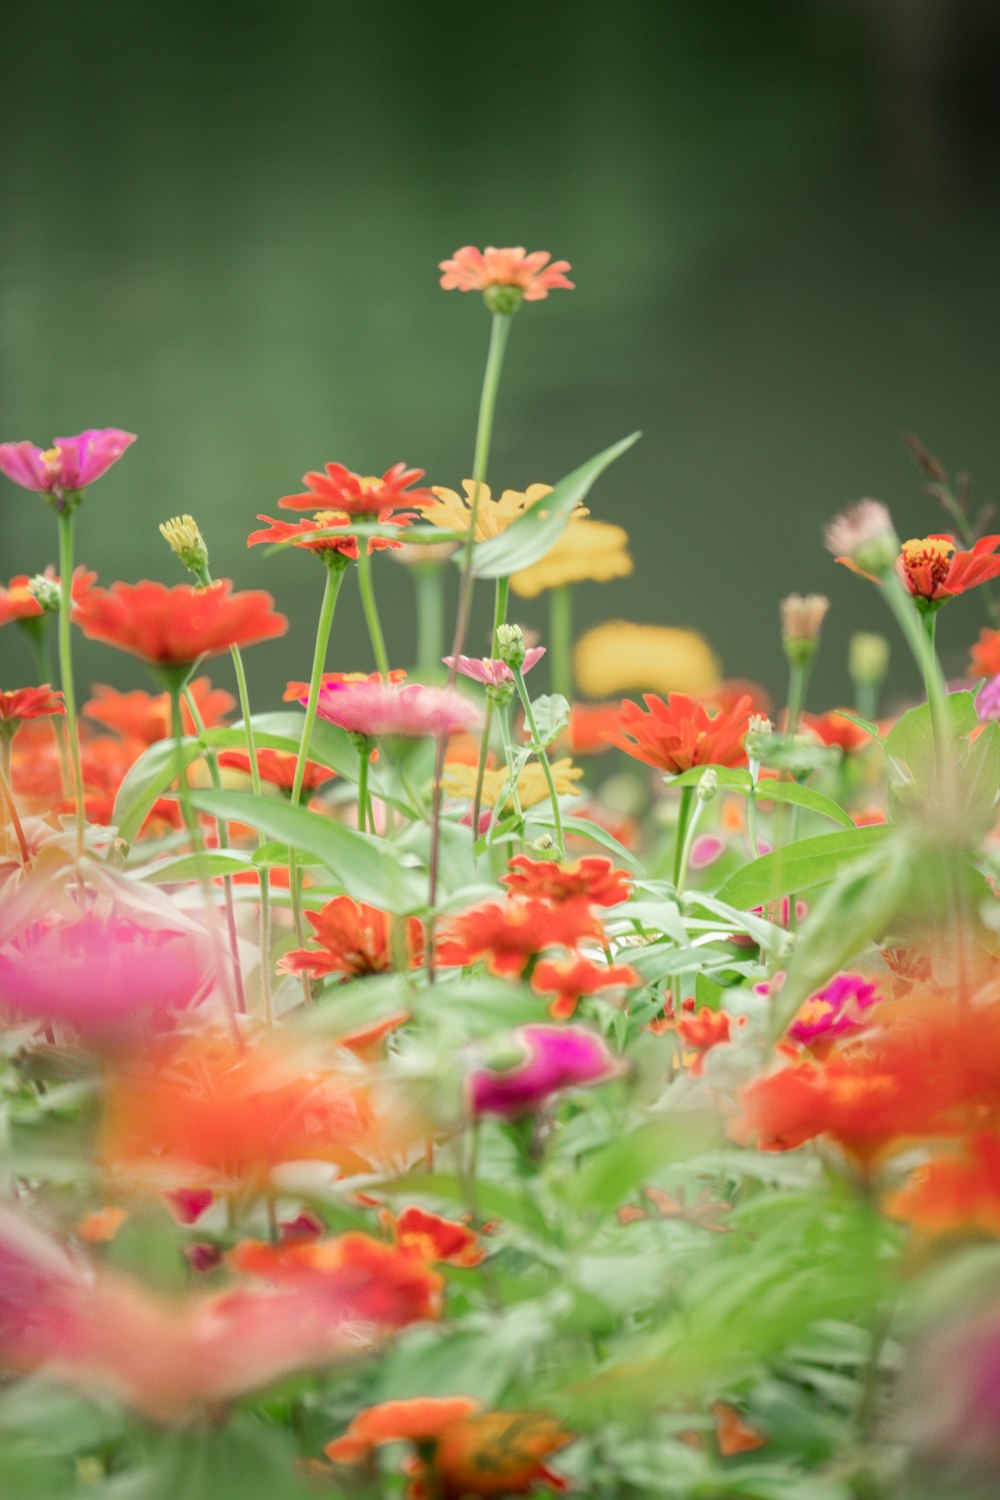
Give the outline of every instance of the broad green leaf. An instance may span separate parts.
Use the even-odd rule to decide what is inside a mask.
[[[176,781],[178,748],[174,739],[163,739],[149,746],[130,767],[119,787],[115,800],[112,819],[121,837],[129,842],[134,840],[154,803]],[[204,751],[199,739],[187,738],[181,742],[181,752],[185,768],[202,755]]]
[[[404,862],[405,855],[384,839],[359,832],[308,810],[270,799],[259,799],[247,793],[205,791],[194,796],[193,801],[198,810],[228,820],[241,821],[315,859],[335,875],[349,896],[400,915],[424,911],[427,899],[426,876]]]
[[[926,780],[934,770],[934,741],[933,724],[929,705],[925,703],[907,711],[899,718],[885,740],[885,751],[892,759],[905,765],[912,779],[918,783]],[[975,706],[975,698],[971,692],[963,691],[948,696],[945,701],[952,732],[955,737],[967,736],[980,723]]]
[[[768,779],[758,784],[756,794],[759,801],[783,802],[803,807],[829,818],[844,828],[853,830],[856,826],[850,816],[831,798],[810,787],[803,786],[796,782],[784,782]]]
[[[683,773],[672,776],[663,776],[663,783],[666,787],[679,789],[699,785],[707,771],[711,771],[715,773],[719,787],[749,792],[752,782],[749,770],[742,768],[733,768],[709,765],[694,766]]]
[[[888,825],[873,825],[846,831],[810,837],[769,853],[750,863],[728,880],[717,893],[717,898],[735,907],[752,908],[794,892],[801,892],[825,883],[834,878],[841,868],[899,832]]]
[[[627,849],[597,823],[588,819],[564,814],[561,819],[564,832],[600,845],[618,862],[635,874],[643,874],[641,864]],[[555,827],[550,807],[540,804],[530,810],[527,833],[528,838],[532,837],[531,826],[539,826],[549,832]]]
[[[636,433],[613,445],[558,482],[550,493],[530,507],[501,534],[476,544],[473,550],[472,572],[478,577],[489,578],[506,577],[533,564],[546,554],[562,534],[572,512],[588,493],[595,480],[611,463],[632,446],[641,434]]]
[[[555,694],[540,697],[532,701],[532,709],[540,743],[544,747],[550,746],[558,737],[566,726],[569,720],[570,705],[563,696]]]
[[[676,1118],[644,1126],[628,1135],[616,1138],[584,1160],[570,1183],[569,1196],[578,1209],[603,1215],[619,1205],[641,1185],[648,1182],[666,1164],[692,1155],[707,1144],[715,1144],[720,1134],[718,1126],[706,1116],[692,1116],[682,1121]]]
[[[325,720],[316,718],[310,738],[309,758],[329,767],[350,780],[357,781],[359,766],[358,751],[346,732]],[[305,714],[301,710],[254,715],[250,719],[257,748],[269,748],[298,754]],[[210,729],[205,732],[204,743],[216,749],[236,748],[246,749],[246,736],[244,726],[240,723],[231,727]]]
[[[137,878],[152,884],[164,884],[224,876],[230,876],[241,870],[254,868],[254,860],[249,852],[229,849],[200,854],[183,854],[166,859],[152,862],[136,871]]]

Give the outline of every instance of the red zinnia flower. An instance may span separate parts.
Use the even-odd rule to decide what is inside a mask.
[[[595,963],[581,955],[574,955],[564,961],[541,960],[533,972],[531,982],[533,989],[540,995],[553,997],[548,1013],[555,1019],[569,1019],[574,1013],[580,999],[611,988],[628,988],[642,983],[640,977],[630,966],[611,966]]]
[[[730,711],[710,715],[703,705],[680,693],[670,693],[666,702],[657,695],[642,695],[648,713],[630,700],[622,701],[618,732],[608,734],[609,741],[640,761],[672,774],[678,774],[697,766],[713,764],[728,767],[746,766],[747,758],[743,747],[751,706],[750,696],[742,696]]]
[[[444,290],[484,291],[493,286],[507,286],[521,288],[525,302],[545,299],[551,289],[574,289],[574,285],[564,274],[572,268],[567,260],[552,261],[551,252],[537,251],[528,254],[524,247],[497,248],[488,245],[484,252],[473,246],[464,246],[439,265],[441,272],[440,285]]]
[[[516,899],[504,903],[485,903],[448,920],[443,924],[437,948],[437,962],[443,966],[464,966],[484,957],[490,971],[499,976],[512,978],[523,974],[537,955],[549,947],[573,947],[584,937],[602,938],[602,924],[579,902],[556,907],[534,899]]]
[[[394,464],[380,478],[373,476],[364,477],[338,463],[327,463],[323,474],[312,470],[302,477],[308,492],[285,496],[279,500],[279,507],[291,509],[316,509],[318,503],[322,508],[343,512],[352,517],[378,517],[381,522],[383,511],[396,511],[407,505],[433,503],[434,497],[430,490],[409,488],[425,474],[422,469],[409,469],[402,463]]]
[[[170,736],[170,702],[168,693],[154,695],[141,690],[122,692],[104,684],[94,684],[94,696],[82,708],[87,717],[126,739],[134,739],[147,746]],[[222,727],[228,714],[234,709],[237,700],[227,691],[213,687],[207,675],[193,680],[186,685],[185,696],[190,693],[205,728]],[[186,735],[194,735],[195,726],[186,702],[182,702],[182,717]]]
[[[256,749],[257,769],[262,780],[289,792],[294,783],[298,759],[297,754],[265,747]],[[335,772],[318,762],[310,760],[306,762],[302,786],[310,792],[335,776]],[[251,767],[250,757],[245,751],[231,750],[218,753],[218,763],[221,768],[239,770],[249,775]]]
[[[977,643],[971,648],[970,661],[970,672],[972,676],[992,678],[1000,675],[1000,630],[983,628],[980,633]]]
[[[958,1232],[1000,1235],[1000,1134],[978,1131],[956,1153],[938,1156],[917,1170],[909,1182],[885,1201],[884,1209],[890,1217],[904,1220],[931,1234],[944,1234]]]
[[[700,1076],[703,1070],[705,1055],[714,1047],[730,1040],[731,1018],[726,1012],[713,1010],[704,1005],[695,1015],[683,1015],[676,1021],[676,1029],[683,1042],[697,1054],[690,1070],[693,1076]]]
[[[392,1233],[396,1244],[418,1251],[426,1261],[470,1268],[479,1265],[485,1257],[485,1252],[480,1246],[475,1233],[464,1224],[444,1218],[415,1206],[403,1210],[398,1219],[387,1210],[382,1216],[382,1222]]]
[[[54,692],[47,683],[38,687],[17,689],[12,691],[0,691],[0,731],[11,724],[15,727],[22,720],[65,714],[61,692]]]
[[[352,519],[342,511],[316,512],[312,520],[304,519],[291,523],[261,515],[257,519],[269,522],[269,528],[256,531],[248,537],[248,547],[269,541],[273,543],[290,542],[295,546],[319,553],[336,552],[350,560],[356,560],[359,554],[357,537],[349,533],[339,536],[322,535],[332,528],[348,527]],[[375,518],[379,524],[406,528],[416,517],[416,512],[394,513],[387,508],[379,512]],[[372,536],[368,541],[368,555],[380,550],[400,548],[403,544],[390,538]]]
[[[73,618],[86,635],[138,656],[154,666],[188,665],[205,656],[221,654],[235,646],[247,646],[285,633],[288,619],[274,611],[272,597],[264,591],[252,590],[233,593],[230,580],[218,580],[205,589],[180,584],[169,588],[159,583],[145,580],[133,585],[117,582],[108,589],[95,588],[75,606]]]
[[[390,970],[395,967],[392,945],[392,918],[389,913],[342,895],[331,900],[319,911],[306,912],[320,948],[291,951],[284,956],[279,965],[283,972],[298,974],[305,973],[317,979],[336,972],[347,978],[357,978]],[[418,918],[408,918],[405,924],[405,949],[411,966],[421,962],[422,928]]]
[[[898,575],[910,594],[924,605],[939,604],[1000,575],[1000,556],[996,556],[1000,541],[1000,535],[985,536],[976,541],[971,551],[956,550],[955,536],[942,533],[908,540],[902,543],[896,566]],[[857,565],[849,556],[835,559],[862,576],[878,581],[873,575]]]
[[[509,873],[501,878],[510,895],[526,896],[550,901],[556,905],[575,900],[583,900],[590,904],[611,907],[628,900],[631,890],[631,881],[626,871],[614,868],[609,858],[585,857],[569,864],[546,860],[534,860],[522,853],[509,860]]]

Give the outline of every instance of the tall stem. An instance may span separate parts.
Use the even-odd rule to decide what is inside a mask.
[[[793,660],[790,665],[790,673],[786,733],[791,736],[797,734],[802,710],[804,706],[806,689],[810,674],[810,664]]]
[[[441,675],[441,660],[444,649],[444,581],[442,564],[416,564],[413,571],[416,596],[417,624],[417,672],[420,678],[429,681]]]
[[[913,654],[924,681],[938,751],[941,758],[951,738],[949,719],[946,703],[947,691],[945,680],[933,643],[913,601],[893,569],[883,577],[883,590],[887,601]]]
[[[5,763],[0,771],[0,796],[4,804],[6,814],[9,819],[17,841],[23,865],[28,865],[30,857],[29,851],[12,792],[9,781],[9,742],[6,738],[0,741],[6,749]]]
[[[389,667],[387,653],[374,593],[371,564],[366,542],[362,539],[358,560],[358,578],[363,610],[378,670],[384,679],[388,679]]]
[[[565,584],[551,590],[549,596],[549,657],[550,679],[552,691],[571,701],[573,693],[572,646],[573,629],[572,622],[572,595],[570,586]]]
[[[365,833],[368,819],[368,780],[371,748],[366,744],[359,747],[358,805],[358,830]]]
[[[71,624],[75,513],[69,509],[58,511],[60,572],[61,579],[58,630],[58,649],[61,687],[63,695],[73,774],[76,809],[76,857],[82,855],[84,843],[84,786],[77,717],[72,660],[72,635]]]
[[[48,637],[48,615],[20,622],[30,627],[26,630],[37,665],[39,684],[52,684],[54,680]],[[62,726],[56,720],[52,726],[60,764],[60,772],[64,797],[72,795],[73,785],[70,761]]]
[[[673,867],[673,881],[676,888],[680,891],[687,840],[687,832],[696,790],[691,787],[683,787],[680,791],[680,796]]]
[[[565,854],[564,839],[558,797],[546,750],[539,737],[532,706],[521,669],[512,667],[512,671],[531,737],[531,747],[541,765],[548,789],[552,808],[558,859],[563,859]]]
[[[272,1015],[271,965],[270,960],[271,931],[269,869],[261,864],[258,874],[260,901],[260,925],[259,932],[260,962],[259,971],[262,1009],[269,1022]],[[262,785],[256,747],[246,675],[239,646],[232,646],[231,653],[236,679],[249,763],[253,795],[259,799],[262,795]],[[268,842],[262,833],[258,833],[258,849]]]
[[[494,712],[494,698],[488,694],[477,769],[477,775],[473,801],[473,812],[472,827],[474,845],[479,836],[483,789],[489,752],[489,744]],[[509,578],[501,577],[496,580],[493,623],[490,656],[495,659],[499,654],[498,631],[505,620],[509,591]]]

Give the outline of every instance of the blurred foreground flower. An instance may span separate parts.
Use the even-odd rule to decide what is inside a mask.
[[[511,576],[510,585],[515,594],[523,598],[534,598],[544,591],[583,581],[602,582],[631,575],[634,565],[628,550],[628,535],[624,528],[602,521],[582,518],[575,513],[557,541],[542,558],[528,567],[517,571]]]
[[[505,1068],[481,1068],[471,1074],[468,1081],[470,1105],[473,1114],[513,1118],[535,1111],[552,1095],[570,1089],[603,1082],[621,1071],[600,1035],[577,1026],[528,1025],[513,1030],[512,1040],[523,1056]]]
[[[592,698],[605,698],[628,691],[684,692],[702,697],[719,682],[719,663],[704,637],[695,631],[671,627],[642,625],[620,620],[610,620],[589,630],[576,643],[574,654],[575,676],[581,692]]]

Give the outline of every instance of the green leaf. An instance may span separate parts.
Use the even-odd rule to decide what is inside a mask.
[[[682,1120],[675,1119],[645,1126],[624,1137],[617,1137],[587,1158],[571,1180],[570,1198],[581,1210],[605,1214],[628,1198],[638,1186],[649,1181],[664,1165],[692,1154],[719,1134],[717,1127],[702,1116]]]
[[[838,709],[833,711],[836,716],[842,717],[856,725],[868,733],[870,737],[880,745],[884,746],[885,741],[879,730],[877,725],[853,713],[843,709]]]
[[[327,721],[317,718],[310,739],[309,758],[331,768],[351,781],[358,780],[359,757],[357,749],[345,731]],[[304,712],[285,711],[250,716],[257,748],[269,748],[298,754],[304,722]],[[205,744],[217,749],[246,748],[245,727],[240,723],[231,727],[206,730],[203,740]]]
[[[811,910],[803,925],[784,982],[775,996],[772,1011],[773,1035],[780,1035],[805,999],[855,958],[874,939],[882,935],[899,910],[906,905],[912,882],[914,855],[910,842],[898,837],[862,859],[842,868],[827,891]]]
[[[933,723],[929,705],[925,703],[906,712],[898,719],[884,742],[887,755],[905,766],[913,780],[920,784],[933,774],[935,755]],[[959,737],[969,734],[980,722],[976,711],[974,695],[966,690],[947,696],[945,703],[953,735]]]
[[[548,747],[556,740],[568,723],[569,719],[570,706],[565,697],[555,694],[540,697],[532,701],[532,708],[540,744],[544,747]]]
[[[803,807],[829,818],[844,828],[852,830],[856,827],[850,816],[834,800],[814,789],[794,782],[784,782],[768,779],[757,784],[756,794],[759,801],[783,802]]]
[[[699,785],[705,774],[710,770],[715,773],[718,785],[723,788],[740,790],[748,793],[752,784],[750,773],[746,768],[731,768],[709,765],[700,765],[674,776],[663,776],[663,783],[665,787],[679,789]]]
[[[793,892],[801,892],[829,882],[845,866],[899,832],[888,825],[872,825],[852,830],[810,837],[769,853],[750,863],[730,878],[717,893],[717,898],[735,907],[746,909],[755,907]]]
[[[122,838],[130,842],[134,840],[156,800],[166,792],[177,777],[177,745],[173,739],[163,739],[149,746],[130,767],[118,789],[112,815],[112,820]],[[200,740],[187,738],[182,741],[181,752],[185,768],[204,753]]]
[[[317,860],[335,875],[348,895],[401,916],[425,910],[427,898],[426,877],[405,862],[403,853],[385,840],[353,830],[313,812],[277,800],[257,798],[248,793],[204,791],[192,797],[196,809],[216,817],[243,822]]]
[[[230,876],[241,870],[254,868],[255,862],[249,852],[229,849],[200,854],[184,854],[152,862],[136,871],[137,878],[151,884],[167,884],[220,876]]]
[[[621,864],[635,874],[643,874],[641,864],[627,849],[597,823],[588,819],[564,814],[561,819],[564,832],[573,834],[601,846]],[[554,829],[554,821],[550,808],[540,804],[530,811],[526,838],[531,839],[531,826],[538,826],[546,830]]]
[[[530,507],[499,535],[476,544],[473,550],[472,570],[476,577],[487,578],[507,577],[514,572],[528,567],[546,554],[562,534],[572,512],[589,491],[595,480],[611,463],[629,449],[641,434],[637,432],[610,447],[558,482],[549,493]]]

